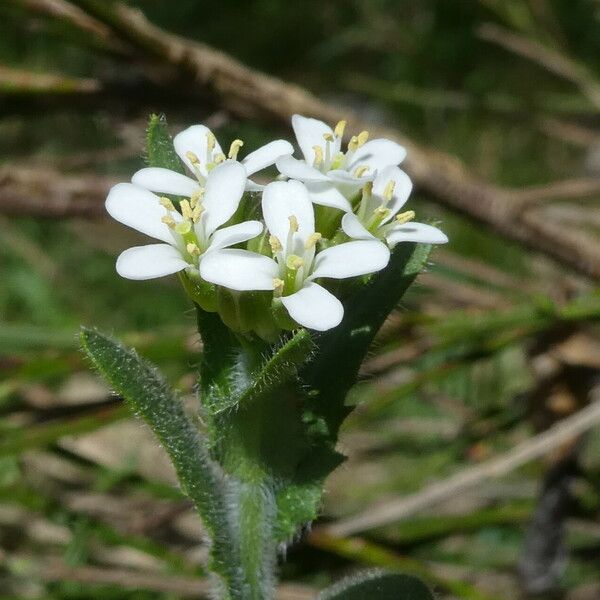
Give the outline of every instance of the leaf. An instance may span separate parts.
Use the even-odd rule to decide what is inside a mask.
[[[325,590],[318,596],[318,600],[434,600],[434,595],[422,581],[415,577],[408,575],[393,573],[389,573],[379,570],[370,571],[344,579],[333,586]]]
[[[168,132],[166,116],[154,114],[150,116],[146,136],[146,161],[149,166],[166,168],[184,174],[185,168],[174,148],[172,138]]]
[[[158,438],[171,458],[184,491],[194,502],[213,540],[212,557],[210,568],[228,582],[231,589],[237,587],[239,575],[235,569],[236,550],[233,543],[234,539],[226,513],[227,492],[220,468],[211,460],[202,437],[184,412],[181,403],[155,367],[138,356],[136,352],[93,330],[83,329],[80,338],[83,349],[96,368],[125,400],[133,410],[143,418]]]

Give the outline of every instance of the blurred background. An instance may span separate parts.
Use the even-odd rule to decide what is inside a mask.
[[[103,200],[109,187],[142,166],[145,125],[150,112],[166,113],[172,133],[199,121],[212,127],[225,148],[234,137],[244,138],[248,152],[274,136],[293,138],[277,107],[264,109],[242,82],[227,84],[231,64],[220,75],[200,75],[213,48],[246,66],[308,89],[331,107],[409,142],[407,169],[418,185],[409,205],[420,219],[436,219],[452,241],[433,253],[432,263],[384,327],[349,401],[360,404],[345,426],[341,447],[350,459],[328,479],[322,520],[287,550],[280,598],[299,600],[349,572],[377,565],[423,576],[445,598],[492,600],[536,597],[590,600],[600,598],[600,209],[600,2],[596,0],[302,0],[139,1],[124,3],[53,0],[1,0],[0,5],[0,599],[167,600],[203,597],[203,533],[187,500],[177,491],[168,461],[150,435],[109,392],[78,353],[76,335],[80,323],[120,336],[161,367],[182,393],[192,399],[199,346],[190,305],[174,278],[147,282],[127,282],[114,274],[115,255],[140,239],[103,215]],[[205,45],[190,59],[173,52],[172,32],[184,49],[197,41]]]

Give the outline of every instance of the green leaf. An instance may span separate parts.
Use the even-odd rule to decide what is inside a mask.
[[[389,573],[378,570],[374,570],[347,578],[325,590],[318,596],[318,600],[434,600],[434,595],[425,584],[415,577],[403,574]]]
[[[175,395],[156,368],[138,356],[136,352],[93,330],[83,329],[81,335],[82,347],[96,368],[107,380],[118,394],[122,396],[132,409],[142,417],[154,432],[171,458],[184,491],[194,502],[213,541],[212,554],[210,568],[225,580],[229,589],[240,589],[238,573],[235,568],[237,555],[233,542],[234,538],[226,512],[227,496],[223,475],[218,465],[211,460],[204,441],[196,428],[184,412],[180,399]]]
[[[184,165],[175,151],[172,139],[168,132],[167,123],[165,116],[152,114],[149,120],[146,137],[146,161],[149,166],[166,168],[184,174],[185,170]]]

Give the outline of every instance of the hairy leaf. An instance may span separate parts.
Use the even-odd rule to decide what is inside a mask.
[[[146,138],[146,161],[149,166],[154,167],[160,167],[172,170],[179,173],[185,173],[184,165],[177,154],[174,149],[172,138],[168,132],[166,119],[164,115],[159,115],[153,114],[150,117],[147,129]]]

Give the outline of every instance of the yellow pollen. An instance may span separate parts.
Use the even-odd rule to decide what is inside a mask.
[[[159,201],[160,204],[168,211],[175,211],[175,207],[170,199],[165,197],[161,197]]]
[[[396,218],[397,223],[402,224],[406,223],[414,219],[416,215],[414,211],[410,210],[404,212],[397,215]]]
[[[370,167],[366,165],[362,165],[364,166],[357,167],[354,172],[354,176],[358,178],[362,177],[368,170],[369,172]]]
[[[217,165],[225,161],[226,160],[226,156],[222,153],[218,153],[213,159],[214,164]]]
[[[191,151],[186,151],[186,156],[188,159],[192,164],[192,165],[196,165],[200,164],[200,161],[198,157],[195,153]]]
[[[305,249],[313,248],[322,237],[322,233],[316,232],[309,236],[305,243]]]
[[[358,134],[357,139],[358,147],[362,146],[368,141],[369,137],[369,132],[367,131],[363,131]]]
[[[334,137],[333,134],[329,133],[326,133],[322,135],[326,142],[332,142],[334,141]]]
[[[278,278],[274,278],[272,281],[273,282],[274,290],[275,294],[279,296],[282,294],[284,286],[284,281]]]
[[[289,255],[286,260],[286,265],[289,269],[296,270],[303,266],[304,264],[304,260],[300,257],[296,255]]]
[[[216,143],[216,139],[215,135],[211,132],[209,131],[206,136],[208,150],[211,152],[214,150]]]
[[[347,121],[345,120],[340,120],[336,125],[334,131],[335,136],[339,138],[343,137],[346,125],[347,125]]]
[[[186,248],[187,252],[192,256],[199,256],[200,254],[200,250],[198,246],[194,243],[187,243]]]
[[[320,166],[323,162],[323,151],[321,147],[317,145],[316,144],[313,148],[315,154],[314,163],[313,163],[316,167]]]
[[[200,222],[199,221],[201,216],[205,209],[201,204],[197,204],[192,210],[191,218],[194,223]]]
[[[175,222],[172,216],[168,215],[166,215],[161,218],[162,223],[166,224],[169,228],[175,228],[176,223]]]
[[[283,249],[282,245],[280,241],[276,236],[272,235],[269,238],[269,243],[271,247],[273,254],[275,254]]]
[[[189,201],[187,200],[182,200],[180,203],[181,212],[183,217],[186,219],[191,219],[192,217],[192,209]]]
[[[229,151],[228,156],[229,159],[236,160],[237,158],[238,153],[240,149],[244,144],[243,140],[237,139],[231,143]]]
[[[297,232],[299,228],[299,226],[297,218],[294,214],[288,217],[288,219],[290,224],[290,228],[291,232]]]
[[[186,219],[175,226],[175,231],[180,234],[184,235],[188,233],[192,230],[192,223],[190,220]]]
[[[386,186],[383,193],[383,197],[385,201],[389,201],[392,199],[395,187],[395,181],[391,180],[386,184]]]

